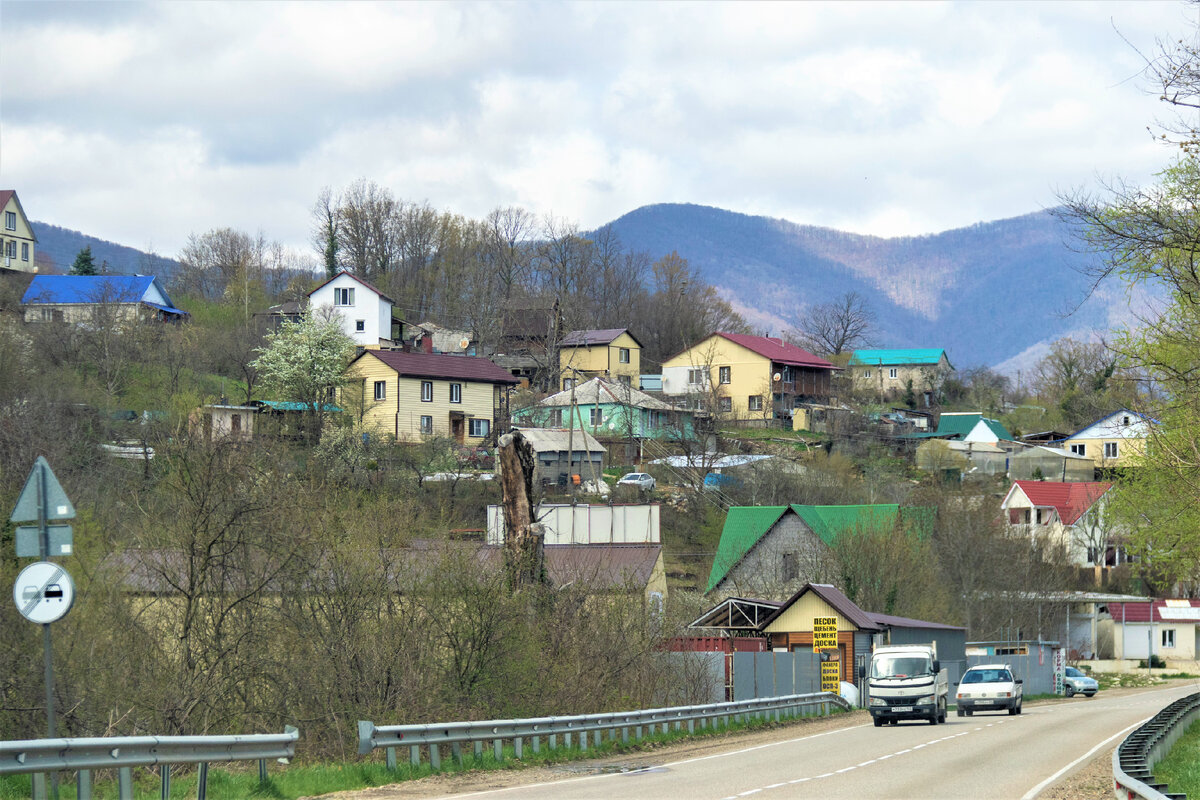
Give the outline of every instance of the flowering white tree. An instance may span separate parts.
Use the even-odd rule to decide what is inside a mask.
[[[314,439],[318,439],[324,418],[325,404],[332,401],[336,389],[345,384],[344,370],[355,354],[355,343],[343,330],[337,319],[323,315],[308,314],[299,323],[284,322],[278,331],[268,335],[264,346],[256,350],[259,355],[252,365],[258,370],[260,383],[267,392],[274,394],[281,399],[303,403],[310,424],[307,428]]]

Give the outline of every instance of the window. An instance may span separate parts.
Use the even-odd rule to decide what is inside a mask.
[[[14,240],[10,240],[7,244],[7,257],[15,259],[17,256],[17,242]]]
[[[473,418],[469,420],[469,435],[474,438],[483,438],[488,436],[490,429],[490,420],[484,419]]]
[[[355,324],[355,328],[356,332],[365,332],[365,320],[356,320]]]
[[[898,376],[898,369],[893,367],[888,369],[888,375],[889,379],[896,379]]]
[[[593,426],[597,426],[603,423],[603,413],[602,409],[596,408],[592,408],[590,411],[590,424]]]
[[[732,411],[732,407],[731,398],[727,397],[719,398],[719,410],[722,412],[728,412]]]
[[[755,395],[753,396],[749,396],[748,401],[748,407],[750,411],[761,411],[763,406],[763,399],[761,395]]]
[[[619,375],[617,378],[618,382],[626,386],[631,386],[631,376],[627,375]]]
[[[1122,425],[1125,426],[1129,426],[1131,421],[1129,416],[1123,416],[1122,421]]]
[[[731,367],[727,366],[719,367],[719,384],[731,384]]]
[[[462,383],[449,383],[449,399],[451,403],[462,403]]]
[[[630,352],[629,348],[619,348],[618,357],[619,363],[626,364],[630,363]]]
[[[863,371],[862,376],[864,378],[871,378],[872,374],[871,370],[868,369]]]
[[[690,368],[688,371],[688,383],[691,385],[703,385],[705,382],[705,370],[701,368]]]
[[[432,416],[424,415],[420,417],[420,433],[429,435],[433,433],[433,420]]]
[[[334,306],[354,306],[354,288],[334,288]]]
[[[386,381],[374,381],[374,401],[382,401],[386,399]]]
[[[23,261],[29,261],[29,247],[28,243],[22,243],[21,250],[21,257]]]
[[[241,430],[241,414],[231,414],[231,434],[240,434]]]
[[[1079,444],[1074,444],[1070,445],[1070,452],[1077,455],[1086,456],[1086,445],[1081,443]]]
[[[432,381],[421,381],[421,402],[433,402],[433,385]]]
[[[552,427],[562,427],[563,423],[563,413],[562,409],[554,409],[550,411],[549,420],[549,425]]]
[[[1109,459],[1113,459],[1118,458],[1118,442],[1104,442],[1104,458]]]
[[[791,552],[782,554],[782,580],[787,581],[792,581],[796,579],[798,575],[798,562],[797,553]]]
[[[562,381],[562,389],[565,391],[575,388],[576,383],[575,379],[569,378],[564,378]]]
[[[16,212],[5,212],[5,227],[7,230],[14,231],[16,230]]]
[[[1163,629],[1161,632],[1161,646],[1165,648],[1173,648],[1176,646],[1175,629]]]

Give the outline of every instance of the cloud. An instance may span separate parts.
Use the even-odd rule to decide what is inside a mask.
[[[340,188],[363,176],[387,185],[397,196],[474,217],[510,203],[592,228],[644,204],[677,200],[885,236],[938,231],[1053,206],[1056,189],[1087,184],[1101,171],[1144,181],[1169,158],[1144,132],[1158,108],[1134,81],[1140,57],[1120,36],[1151,52],[1154,38],[1188,29],[1176,3],[1045,4],[765,3],[248,3],[55,4],[7,3],[1,20],[0,74],[4,74],[0,182],[19,191],[31,216],[137,246],[149,241],[174,254],[190,234],[229,224],[306,248],[311,204],[322,186]]]

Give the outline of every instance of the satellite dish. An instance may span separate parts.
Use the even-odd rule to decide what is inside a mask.
[[[773,380],[776,382],[780,381],[782,377],[781,373],[777,372],[773,374]]]
[[[470,342],[468,338],[462,338],[459,343],[459,347],[464,350],[468,348]]]

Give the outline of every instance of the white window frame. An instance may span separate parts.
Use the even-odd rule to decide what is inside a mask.
[[[421,381],[421,402],[433,402],[433,381]]]
[[[720,412],[724,413],[728,413],[732,412],[732,399],[729,397],[722,397],[718,399],[718,407]]]
[[[604,416],[602,409],[593,407],[589,411],[590,424],[594,427],[603,423]]]
[[[374,400],[377,402],[386,400],[387,394],[386,388],[387,384],[385,380],[374,381]]]
[[[719,379],[719,383],[723,385],[731,384],[731,366],[722,366],[718,368]]]
[[[688,368],[688,385],[701,386],[706,385],[705,374],[705,370],[702,368]]]
[[[16,212],[6,211],[5,214],[5,229],[11,231],[16,231]]]
[[[1086,456],[1086,444],[1082,443],[1076,443],[1070,445],[1070,452],[1082,456]]]
[[[29,243],[22,243],[21,250],[22,255],[21,256],[21,261],[29,261]]]
[[[1161,646],[1164,648],[1176,648],[1176,642],[1175,629],[1171,628],[1163,628],[1161,631]]]
[[[354,300],[354,287],[334,287],[334,307],[352,307],[355,305]]]
[[[1104,442],[1104,458],[1109,459],[1114,459],[1119,458],[1119,448],[1117,442]]]
[[[474,438],[486,438],[490,432],[490,420],[483,418],[471,418],[468,422],[468,435]]]
[[[889,379],[898,379],[898,368],[893,367],[888,369],[888,375]]]
[[[568,391],[574,388],[576,383],[575,379],[571,378],[564,378],[562,381],[562,391]]]
[[[619,348],[618,355],[618,359],[619,363],[626,364],[630,363],[630,348]]]
[[[7,243],[7,253],[6,253],[9,258],[16,259],[17,257],[17,242],[14,240],[9,240]]]
[[[871,378],[872,376],[872,371],[869,369],[867,369],[863,371],[862,376],[864,378]]]
[[[748,409],[751,411],[761,411],[763,408],[763,397],[760,395],[752,395],[748,397]]]
[[[560,408],[555,408],[550,411],[549,420],[550,427],[563,427],[563,410]]]
[[[462,383],[449,383],[449,403],[460,404],[462,403]]]
[[[429,435],[433,433],[433,417],[430,415],[420,415],[420,432],[423,434]]]

